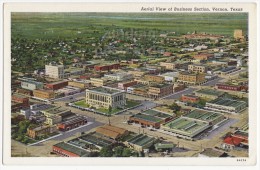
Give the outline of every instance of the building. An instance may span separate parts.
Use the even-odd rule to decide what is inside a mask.
[[[172,70],[176,69],[176,64],[175,63],[165,62],[160,62],[160,66],[166,67],[164,68],[167,70]]]
[[[15,94],[12,95],[12,100],[11,98],[12,102],[18,103],[21,103],[22,105],[22,107],[29,107],[29,97],[15,93]]]
[[[248,90],[248,85],[239,85],[225,84],[216,84],[217,89],[225,90],[230,91],[243,91],[247,92]]]
[[[45,75],[50,76],[48,77],[56,79],[60,79],[64,78],[64,65],[58,65],[54,63],[50,63],[49,65],[45,65]]]
[[[34,139],[38,138],[42,136],[48,135],[52,133],[57,132],[57,130],[56,126],[51,126],[47,125],[49,126],[41,126],[30,128],[27,129],[27,135],[32,138]]]
[[[140,125],[145,127],[156,128],[156,129],[160,128],[161,124],[163,124],[173,119],[173,116],[157,110],[147,110],[147,111],[140,113],[137,114],[129,117],[129,121],[132,122],[137,123],[135,124],[140,124]]]
[[[197,135],[201,133],[207,129],[211,127],[208,122],[196,119],[185,117],[180,117],[178,118],[173,120],[163,125],[162,128],[164,131],[172,133],[177,136],[188,139],[192,139],[193,138]]]
[[[55,93],[53,91],[49,90],[35,90],[33,91],[33,95],[35,98],[44,99],[51,99],[55,98]]]
[[[195,59],[198,60],[208,60],[213,58],[214,56],[214,54],[200,53],[202,54],[198,54],[192,57]]]
[[[247,103],[243,101],[233,100],[234,99],[221,98],[221,97],[214,100],[207,102],[205,108],[211,110],[227,113],[237,113],[241,112],[246,109],[247,105]]]
[[[13,94],[12,96],[11,103],[11,111],[17,111],[21,109],[29,107],[29,98],[26,96],[22,95],[15,93],[17,94]]]
[[[33,96],[33,91],[25,89],[19,88],[17,88],[16,93],[28,96]]]
[[[133,75],[125,72],[116,72],[118,73],[109,74],[105,74],[104,76],[105,78],[117,81],[123,81],[128,80],[133,78]]]
[[[58,115],[54,115],[52,116],[46,117],[45,123],[49,125],[54,125],[60,123],[62,120],[62,116]]]
[[[121,108],[125,106],[126,104],[126,99],[124,91],[104,86],[105,87],[99,87],[92,89],[87,89],[86,92],[86,103],[87,103],[91,106],[98,108],[104,108],[109,109],[110,107],[113,108],[117,108],[117,107]]]
[[[222,70],[215,72],[220,74],[223,75],[227,75],[233,72],[235,72],[241,69],[234,66],[230,66],[228,67],[223,68],[221,69]]]
[[[71,144],[63,142],[62,142],[55,144],[52,148],[52,152],[53,152],[60,156],[65,157],[88,157],[90,153],[84,149],[77,146],[75,146]]]
[[[150,97],[155,99],[159,98],[169,95],[173,93],[173,85],[171,84],[152,84],[154,85],[150,85],[148,91],[149,98]]]
[[[137,84],[137,81],[130,81],[126,82],[122,82],[118,83],[118,88],[122,90],[127,90],[128,87],[132,86]]]
[[[144,78],[144,80],[151,82],[159,83],[163,83],[165,79],[163,77],[155,75],[145,75]]]
[[[177,82],[178,81],[180,83],[186,84],[189,85],[200,85],[206,82],[205,78],[205,74],[201,73],[194,73],[184,72],[180,72],[178,78]]]
[[[221,147],[226,150],[231,150],[237,147],[246,148],[247,150],[249,146],[248,141],[248,132],[243,131],[239,130],[237,131],[236,131],[232,134],[229,135],[224,138],[226,139],[224,139],[222,144]]]
[[[183,94],[181,97],[181,101],[191,103],[195,103],[199,101],[199,97],[194,95],[188,94]]]
[[[115,69],[119,69],[120,68],[120,64],[115,63],[117,64],[113,64],[99,65],[95,65],[94,68],[95,71],[101,71],[99,72],[103,71],[107,71],[107,72],[112,70]]]
[[[189,72],[202,73],[206,73],[207,71],[207,67],[203,65],[194,64],[192,65],[188,65],[188,70]]]
[[[196,96],[209,100],[213,100],[224,95],[224,92],[215,90],[213,89],[201,89],[199,90],[194,92]]]
[[[165,73],[158,76],[164,77],[164,80],[167,82],[176,82],[177,79],[179,74],[178,72],[169,72]]]
[[[228,155],[227,153],[211,148],[204,148],[206,149],[202,149],[204,150],[198,154],[198,157],[207,157],[205,158],[214,157],[227,157]]]
[[[90,78],[90,82],[92,86],[98,87],[105,86],[111,83],[111,82],[115,82],[113,81],[112,81],[106,78]]]
[[[49,117],[55,116],[59,116],[63,117],[64,114],[66,116],[71,114],[71,110],[66,109],[59,107],[50,107],[52,108],[45,109],[41,111],[44,115],[44,116]]]
[[[71,117],[70,117],[65,120],[65,121],[58,124],[57,127],[60,131],[68,131],[72,129],[76,128],[80,126],[82,126],[86,124],[87,124],[87,118],[83,116],[76,115]]]
[[[237,39],[244,39],[245,37],[243,35],[243,31],[241,29],[237,29],[235,30],[234,31],[234,38]]]
[[[191,119],[192,119],[204,121],[210,123],[208,124],[213,126],[223,122],[224,121],[228,119],[223,115],[223,114],[215,112],[198,109],[195,109],[188,113],[183,116]]]
[[[19,78],[19,79],[21,82],[21,86],[23,89],[32,90],[39,89],[43,89],[43,83],[41,82],[35,81],[35,80],[34,78],[30,78],[22,77],[24,78]]]
[[[148,149],[158,141],[158,139],[142,134],[138,134],[140,135],[137,135],[131,138],[125,142],[125,145],[139,152],[141,152],[145,149]]]
[[[69,81],[68,84],[68,86],[74,87],[82,89],[84,89],[90,86],[90,83],[88,83],[81,81]]]
[[[58,90],[57,92],[63,96],[64,95],[65,96],[72,95],[78,93],[82,92],[81,91],[81,89],[76,87],[68,86],[67,86],[63,88]]]
[[[57,90],[62,88],[68,86],[68,81],[60,81],[58,82],[57,82],[46,84],[46,88],[52,90]]]
[[[98,133],[102,135],[115,140],[127,135],[128,135],[129,132],[126,130],[125,129],[110,125],[105,125],[100,127],[99,126],[96,130],[96,133]]]

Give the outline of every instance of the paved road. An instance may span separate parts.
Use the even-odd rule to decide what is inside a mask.
[[[193,91],[197,89],[195,88],[189,88],[185,89],[185,90],[174,93],[171,95],[164,98],[162,99],[178,99],[184,94],[189,94],[193,92]]]
[[[76,98],[85,97],[85,91],[71,95],[56,99],[55,99],[51,101],[57,102],[58,101],[69,102],[76,99]]]
[[[224,79],[225,78],[218,77],[220,78],[217,78],[208,82],[207,82],[201,86],[214,86],[220,81]]]

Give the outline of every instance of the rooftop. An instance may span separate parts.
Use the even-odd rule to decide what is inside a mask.
[[[152,84],[154,85],[150,85],[150,87],[161,88],[168,87],[169,86],[173,86],[170,84]]]
[[[188,133],[189,135],[195,133],[195,132],[208,126],[208,123],[198,120],[197,122],[196,120],[183,117],[179,117],[181,118],[176,119],[165,124],[165,126],[170,128],[171,129],[176,130],[183,133]]]
[[[226,106],[233,107],[240,107],[238,106],[243,105],[247,103],[243,101],[233,100],[234,99],[221,98],[217,98],[217,99],[210,101],[207,103],[211,103],[213,104]]]
[[[80,148],[64,142],[59,142],[61,143],[58,143],[52,146],[55,146],[68,151],[75,154],[80,156],[81,157],[85,157],[89,156],[89,152],[88,152],[85,150]]]
[[[144,112],[142,113],[145,114],[152,116],[155,116],[159,118],[167,118],[172,116],[168,114],[165,114],[165,113],[155,110],[147,110]]]
[[[156,123],[158,123],[162,121],[163,120],[157,117],[145,114],[138,113],[138,114],[132,116],[132,117],[140,119],[151,122]]]
[[[145,146],[146,144],[156,140],[155,138],[151,137],[148,136],[143,134],[140,134],[136,136],[127,141],[129,143],[130,143],[141,146]]]
[[[187,117],[197,119],[205,121],[211,121],[223,116],[222,114],[214,112],[208,111],[197,109],[194,110],[184,116]]]
[[[117,89],[103,86],[102,87],[98,87],[90,90],[88,91],[92,91],[101,93],[110,94],[114,94],[119,92],[123,92],[122,91]]]
[[[219,96],[223,95],[225,93],[223,92],[211,89],[202,89],[197,91],[196,92],[196,93],[200,93],[208,95]]]
[[[103,137],[94,132],[95,133],[90,133],[82,136],[78,138],[81,141],[83,141],[87,143],[93,144],[100,147],[103,147],[111,145],[114,141],[110,139],[106,138]]]

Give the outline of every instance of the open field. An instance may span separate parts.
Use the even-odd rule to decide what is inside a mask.
[[[18,35],[25,38],[41,38],[39,39],[52,38],[76,37],[83,38],[98,37],[103,33],[109,30],[114,30],[124,28],[142,29],[147,31],[150,30],[173,31],[179,34],[182,34],[196,30],[200,32],[205,32],[215,34],[229,35],[229,36],[233,35],[233,30],[237,28],[242,28],[243,31],[247,32],[247,14],[216,13],[204,14],[197,13],[177,14],[160,14],[152,13],[150,14],[138,13],[73,13],[12,13],[12,36],[16,36]]]

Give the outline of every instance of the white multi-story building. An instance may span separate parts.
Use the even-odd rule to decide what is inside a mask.
[[[55,78],[60,79],[64,78],[64,65],[59,65],[51,63],[49,65],[45,65],[45,75],[49,76],[51,78]]]
[[[96,108],[104,108],[108,109],[109,107],[114,108],[118,108],[116,107],[122,108],[126,105],[126,101],[125,92],[122,90],[120,90],[108,87],[102,86],[104,87],[99,87],[92,89],[87,89],[86,92],[86,103]]]

